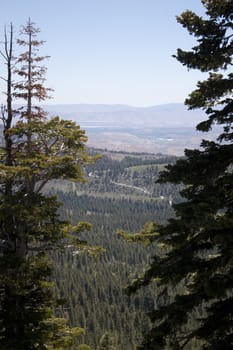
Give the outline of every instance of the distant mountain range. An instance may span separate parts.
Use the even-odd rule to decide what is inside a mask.
[[[203,111],[198,110],[192,111],[188,111],[186,106],[180,103],[175,103],[148,107],[134,107],[126,105],[84,104],[50,105],[41,106],[47,111],[50,117],[57,115],[64,119],[70,119],[75,121],[85,130],[88,137],[88,145],[92,147],[106,149],[116,151],[139,152],[157,153],[183,155],[184,148],[198,148],[202,138],[214,139],[216,136],[216,132],[206,133],[197,132],[195,127],[198,123],[206,118]]]
[[[151,127],[149,126],[158,127],[195,127],[197,123],[204,119],[203,111],[188,111],[186,106],[180,103],[174,103],[172,104],[167,104],[149,107],[134,107],[126,105],[110,105],[100,104],[94,105],[90,104],[46,105],[44,107],[49,113],[51,115],[59,115],[64,118],[74,120],[82,126],[92,126],[119,127]]]

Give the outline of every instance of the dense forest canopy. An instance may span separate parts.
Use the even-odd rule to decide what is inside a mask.
[[[155,291],[153,287],[148,290],[140,291],[137,295],[130,297],[126,295],[126,288],[132,279],[140,275],[148,265],[154,248],[147,245],[132,245],[121,239],[118,233],[120,229],[135,231],[156,217],[157,222],[165,223],[174,213],[171,206],[171,201],[178,202],[180,198],[177,187],[169,184],[161,185],[155,183],[160,171],[169,163],[175,161],[175,157],[149,154],[131,154],[98,150],[90,150],[90,152],[103,153],[102,159],[95,164],[87,167],[88,182],[84,184],[75,184],[58,181],[52,183],[45,189],[50,193],[57,193],[59,198],[64,204],[60,209],[61,216],[70,220],[88,220],[92,225],[92,229],[81,236],[91,244],[100,245],[106,249],[96,260],[83,254],[74,255],[67,250],[66,255],[60,253],[54,255],[57,290],[59,297],[66,298],[66,302],[63,313],[70,319],[72,324],[77,324],[85,328],[86,332],[76,343],[82,342],[88,344],[93,349],[97,349],[101,337],[107,332],[112,336],[116,349],[129,350],[135,349],[142,339],[142,333],[151,325],[145,314],[156,302]]]

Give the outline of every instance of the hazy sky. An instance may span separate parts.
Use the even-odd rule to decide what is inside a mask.
[[[183,102],[185,98],[195,87],[197,80],[203,79],[198,71],[190,72],[172,57],[178,47],[186,49],[192,47],[194,43],[184,28],[176,22],[176,16],[186,9],[191,9],[200,14],[203,9],[200,0],[54,0],[8,0],[1,3],[0,20],[0,37],[2,42],[4,26],[12,22],[14,26],[15,36],[17,38],[20,26],[26,24],[28,17],[42,30],[38,38],[46,41],[42,52],[52,57],[45,63],[48,68],[46,86],[54,89],[53,98],[49,103],[59,104],[94,103],[119,104],[127,104],[137,106],[148,106],[174,102]],[[4,76],[3,68],[0,64],[1,70],[0,75]],[[2,80],[0,90],[4,89]]]

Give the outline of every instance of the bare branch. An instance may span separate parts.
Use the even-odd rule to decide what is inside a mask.
[[[4,54],[1,50],[0,52],[1,56],[6,60],[7,60],[7,56],[5,55]]]

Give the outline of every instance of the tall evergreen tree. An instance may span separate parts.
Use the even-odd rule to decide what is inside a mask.
[[[184,199],[182,203],[174,205],[176,216],[165,226],[158,228],[153,240],[157,243],[158,249],[149,268],[144,275],[132,284],[129,290],[134,291],[141,286],[156,282],[158,292],[157,305],[150,315],[153,326],[146,336],[140,349],[199,349],[212,350],[233,349],[233,208],[233,97],[233,74],[231,70],[233,59],[233,0],[202,0],[206,15],[200,16],[191,11],[186,11],[177,18],[184,28],[197,39],[197,44],[189,51],[178,49],[176,59],[189,69],[197,69],[208,74],[208,78],[198,82],[196,90],[191,93],[185,102],[189,109],[202,109],[206,114],[206,120],[197,125],[197,130],[209,133],[214,126],[220,133],[214,141],[203,140],[199,149],[185,151],[185,158],[177,161],[175,165],[169,166],[160,176],[160,182],[170,182],[184,185],[181,194]]]
[[[51,281],[52,269],[47,252],[54,249],[68,246],[75,250],[90,249],[78,237],[79,232],[90,227],[87,223],[79,223],[75,225],[60,220],[57,212],[60,205],[55,197],[44,195],[41,191],[48,182],[54,179],[71,179],[75,181],[84,181],[83,166],[93,160],[89,157],[85,144],[87,139],[84,131],[72,121],[65,121],[57,117],[48,119],[45,112],[33,102],[46,100],[49,90],[43,86],[46,69],[39,65],[46,58],[38,56],[37,51],[43,42],[37,40],[38,30],[30,20],[22,30],[23,39],[18,40],[18,44],[26,49],[14,61],[12,52],[13,38],[13,29],[11,25],[9,40],[5,33],[5,47],[2,55],[7,63],[7,104],[2,110],[1,116],[4,130],[4,143],[1,147],[0,154],[0,331],[0,349],[8,350],[59,349],[70,346],[72,342],[72,336],[83,331],[78,328],[70,329],[64,319],[56,317],[57,302],[54,296],[53,285]],[[21,98],[27,103],[21,108],[14,111],[12,103]],[[14,72],[14,84],[12,77]]]

